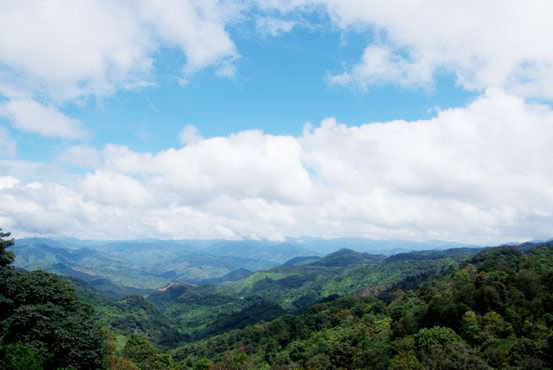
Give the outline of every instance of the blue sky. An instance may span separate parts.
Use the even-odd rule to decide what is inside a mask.
[[[317,124],[325,118],[331,116],[353,125],[402,119],[407,120],[427,119],[434,116],[437,110],[466,105],[476,94],[459,87],[453,74],[437,73],[433,84],[424,88],[377,85],[364,90],[356,86],[331,85],[327,76],[341,72],[358,61],[372,35],[370,31],[343,31],[334,29],[328,19],[321,19],[317,29],[299,26],[290,32],[274,36],[260,34],[252,24],[240,24],[228,30],[240,53],[234,76],[229,77],[216,75],[211,67],[196,73],[183,86],[181,70],[187,59],[179,50],[164,48],[157,53],[153,70],[153,85],[134,91],[119,91],[112,96],[89,99],[85,105],[70,103],[65,104],[59,109],[69,116],[77,118],[90,133],[82,142],[100,148],[109,143],[125,145],[134,150],[155,152],[180,145],[178,134],[184,125],[193,124],[203,136],[226,136],[243,130],[260,129],[267,133],[281,135],[300,135],[306,123]],[[34,161],[53,160],[62,151],[76,142],[42,138],[38,135],[12,131],[18,145],[18,158]]]
[[[173,0],[158,4],[140,0],[134,6],[123,0],[99,2],[84,0],[72,3],[29,2],[5,3],[0,20],[0,135],[0,199],[6,207],[0,214],[0,226],[23,235],[66,235],[84,238],[256,238],[276,240],[301,236],[385,239],[447,240],[478,243],[547,238],[552,236],[553,204],[551,168],[553,59],[546,36],[553,33],[548,1],[536,1],[530,6],[494,1],[482,6],[424,1],[411,4],[323,0],[220,1]],[[99,220],[110,221],[107,229]]]

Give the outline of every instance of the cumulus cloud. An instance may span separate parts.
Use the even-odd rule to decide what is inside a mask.
[[[50,137],[81,138],[84,133],[78,120],[67,117],[57,108],[63,103],[86,104],[87,99],[110,96],[119,90],[135,90],[154,84],[153,71],[156,54],[163,48],[175,48],[187,57],[182,69],[182,79],[188,79],[193,72],[213,65],[218,75],[232,77],[235,71],[234,61],[240,57],[225,27],[237,18],[244,7],[235,2],[223,3],[217,0],[170,0],[158,2],[146,1],[106,0],[49,1],[41,0],[1,1],[0,34],[6,35],[0,39],[0,96],[6,99],[1,112],[16,128]]]
[[[204,0],[200,1],[190,0],[170,0],[162,2],[155,2],[143,0],[140,7],[141,14],[145,21],[156,29],[157,36],[170,45],[176,45],[187,55],[187,62],[184,71],[192,71],[219,62],[223,62],[223,68],[227,67],[229,61],[236,59],[238,55],[233,42],[224,27],[226,23],[231,21],[238,16],[241,7],[231,2],[226,5],[216,0]]]
[[[0,15],[0,33],[11,36],[0,39],[0,93],[9,97],[32,96],[36,94],[46,95],[57,101],[77,99],[91,95],[106,96],[121,88],[132,88],[149,83],[154,53],[164,46],[175,47],[181,50],[187,57],[185,69],[196,69],[237,57],[234,45],[224,27],[236,14],[235,6],[222,6],[217,0],[175,0],[159,2],[143,1],[134,2],[81,0],[77,1],[2,1],[2,11]]]
[[[141,79],[144,72],[148,71],[152,62],[149,53],[154,46],[152,37],[146,32],[135,17],[135,10],[121,1],[30,1],[26,0],[17,2],[3,1],[0,19],[0,33],[13,36],[0,39],[0,54],[2,85],[19,86],[29,95],[36,94],[46,94],[57,100],[73,99],[90,94],[104,95],[112,93],[117,86],[133,81],[134,77]],[[3,94],[10,96],[5,88]]]
[[[151,200],[151,195],[145,187],[131,176],[121,174],[99,171],[97,171],[93,174],[88,174],[84,179],[81,185],[81,189],[85,199],[91,199],[98,203],[119,206],[146,206],[150,204]]]
[[[549,40],[553,32],[553,24],[549,18],[553,10],[553,3],[546,0],[534,0],[526,2],[493,0],[484,3],[474,0],[451,2],[428,0],[406,2],[398,0],[386,1],[366,0],[272,0],[257,2],[262,9],[275,9],[283,13],[317,11],[327,14],[335,26],[342,29],[371,32],[374,36],[358,64],[331,79],[334,83],[355,83],[364,87],[376,83],[428,85],[438,73],[453,73],[457,78],[459,85],[467,89],[481,91],[489,87],[499,87],[526,97],[553,98],[553,51],[549,46]]]
[[[0,190],[3,189],[7,189],[12,188],[20,182],[19,180],[13,177],[9,176],[1,176],[0,179]]]
[[[0,116],[6,117],[14,127],[18,128],[24,131],[37,133],[43,136],[49,137],[70,138],[74,139],[83,137],[85,133],[81,126],[79,120],[68,117],[51,104],[45,106],[33,100],[11,100],[0,105]]]
[[[444,110],[430,120],[374,122],[359,126],[348,126],[330,118],[298,137],[269,135],[258,131],[245,131],[226,137],[206,138],[181,148],[152,153],[139,153],[122,146],[109,145],[97,152],[96,170],[71,183],[8,181],[9,185],[0,190],[0,216],[8,220],[17,232],[60,233],[84,237],[107,237],[227,238],[256,237],[278,240],[290,236],[355,236],[371,238],[441,239],[468,242],[489,243],[551,237],[553,218],[553,161],[553,111],[550,107],[526,102],[521,98],[492,89],[466,107]]]

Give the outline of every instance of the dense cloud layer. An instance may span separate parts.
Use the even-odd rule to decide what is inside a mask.
[[[136,153],[125,147],[109,145],[100,151],[85,147],[73,147],[69,154],[61,157],[91,168],[90,172],[69,183],[19,181],[6,176],[0,180],[0,219],[4,227],[19,232],[37,232],[99,238],[106,237],[229,238],[252,237],[279,239],[289,236],[354,236],[378,238],[446,239],[469,242],[499,242],[552,236],[553,218],[553,111],[545,106],[526,103],[523,99],[495,90],[490,90],[467,107],[442,111],[434,119],[414,122],[397,121],[350,127],[329,118],[315,128],[307,127],[301,137],[275,136],[256,131],[244,131],[228,137],[200,138],[184,146],[155,153]]]
[[[250,22],[262,37],[269,38],[302,27],[313,12],[323,15],[337,31],[365,33],[369,40],[358,63],[330,73],[329,83],[361,86],[391,84],[429,89],[439,74],[454,74],[460,87],[483,94],[469,106],[440,112],[435,118],[427,121],[371,123],[354,128],[328,119],[315,128],[307,127],[301,137],[267,135],[259,131],[244,131],[228,137],[203,138],[193,126],[185,126],[179,136],[183,146],[154,153],[137,153],[124,146],[106,145],[102,150],[82,145],[73,146],[52,163],[34,163],[17,160],[16,143],[7,128],[0,126],[0,226],[19,233],[67,234],[80,237],[107,238],[157,237],[180,238],[192,237],[223,238],[258,237],[278,240],[288,236],[354,236],[381,238],[447,239],[474,242],[493,242],[552,237],[553,216],[553,112],[550,107],[529,102],[529,98],[553,100],[552,2],[544,0],[516,1],[505,0],[448,2],[433,0],[412,1],[340,0],[257,0],[239,1],[195,0],[135,1],[121,0],[0,1],[0,90],[0,119],[21,132],[78,141],[95,131],[63,113],[63,107],[84,105],[92,98],[107,98],[121,90],[138,90],[154,84],[156,55],[164,48],[176,49],[186,57],[179,75],[183,83],[197,71],[211,66],[218,75],[232,76],[239,53],[228,29]],[[77,176],[62,171],[67,164],[83,167]]]

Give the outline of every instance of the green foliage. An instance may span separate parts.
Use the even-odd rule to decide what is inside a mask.
[[[8,232],[3,232],[0,227],[0,268],[10,265],[14,261],[15,257],[13,253],[6,249],[14,245],[14,239],[6,239],[12,234]]]
[[[0,349],[0,355],[3,360],[4,367],[7,369],[18,370],[43,370],[47,355],[44,350],[32,344],[28,344],[20,342],[15,343],[7,344]]]
[[[244,278],[214,286],[197,286],[175,283],[152,293],[145,299],[146,291],[125,287],[121,283],[134,286],[159,286],[159,279],[168,282],[182,272],[177,267],[195,268],[197,262],[203,274],[211,269],[206,264],[227,268],[237,261],[230,263],[227,259],[238,258],[227,256],[216,258],[192,252],[179,244],[165,245],[163,253],[150,242],[139,243],[129,242],[112,245],[70,249],[61,243],[45,239],[30,239],[16,245],[20,254],[19,264],[28,268],[46,268],[57,273],[73,276],[84,281],[73,280],[80,298],[95,307],[94,318],[125,336],[139,332],[160,347],[174,347],[180,344],[250,325],[262,320],[269,320],[287,313],[299,313],[314,304],[333,297],[354,294],[370,295],[385,294],[392,289],[405,288],[408,280],[414,288],[426,277],[443,273],[471,255],[475,251],[434,253],[430,256],[408,254],[396,259],[360,253],[344,249],[323,258],[300,259],[268,271],[252,273],[238,270],[235,278]],[[100,279],[95,274],[113,279]],[[228,280],[236,280],[231,275]],[[285,253],[297,253],[292,250]]]
[[[104,351],[104,339],[100,330],[92,316],[92,309],[78,300],[70,283],[53,275],[39,271],[29,272],[19,270],[3,265],[0,269],[0,348],[0,368],[37,368],[54,369],[68,367],[79,369],[97,369],[103,367]]]
[[[150,357],[157,355],[158,351],[145,336],[134,334],[129,337],[129,338],[123,350],[123,355],[136,363],[140,365],[144,364]]]
[[[262,322],[237,331],[232,331],[180,347],[174,353],[175,358],[182,366],[191,368],[206,358],[213,362],[212,368],[301,368],[334,369],[338,368],[359,369],[546,369],[551,368],[551,350],[553,346],[553,322],[551,292],[553,265],[553,243],[526,249],[500,248],[485,250],[466,263],[456,268],[429,274],[414,287],[400,283],[394,285],[406,290],[396,290],[386,295],[387,305],[376,298],[346,297],[315,305],[301,314],[283,316],[270,322]],[[417,262],[425,264],[431,270],[435,265],[418,256]],[[408,256],[403,256],[392,263],[404,263]]]
[[[363,367],[367,361],[377,362],[383,366],[387,363],[391,347],[389,340],[390,320],[377,312],[379,307],[376,298],[347,297],[335,301],[316,305],[303,314],[295,316],[284,316],[270,322],[256,324],[239,331],[233,331],[179,348],[175,353],[175,358],[190,366],[199,360],[206,357],[216,362],[216,366],[229,366],[230,358],[238,357],[247,362],[251,368],[259,368],[265,366],[272,368],[291,365],[309,368],[350,368]]]
[[[390,361],[388,369],[393,370],[424,370],[425,368],[420,362],[417,357],[415,353],[411,351],[407,352],[401,352],[395,355]]]
[[[145,336],[134,334],[129,337],[129,338],[122,352],[122,355],[130,360],[142,370],[168,370],[175,369],[175,364],[171,355],[167,353],[163,353],[158,350]]]
[[[461,250],[404,254],[385,259],[345,250],[331,256],[293,263],[218,286],[173,285],[148,297],[134,295],[117,300],[97,294],[83,285],[79,287],[79,296],[96,307],[95,313],[80,303],[68,283],[43,273],[33,275],[8,268],[2,268],[0,306],[2,347],[0,352],[4,362],[23,367],[43,366],[52,368],[54,360],[70,354],[74,347],[79,347],[82,354],[97,347],[84,345],[85,331],[94,332],[94,326],[87,327],[82,323],[95,317],[115,329],[117,334],[94,334],[89,338],[105,338],[105,364],[111,369],[449,369],[551,369],[553,348],[553,242],[538,245],[528,244],[521,247],[490,248],[481,251]],[[87,368],[65,357],[58,365]],[[117,339],[124,335],[127,339],[122,349],[118,352]],[[69,338],[77,332],[81,339]],[[48,341],[55,337],[55,346]]]

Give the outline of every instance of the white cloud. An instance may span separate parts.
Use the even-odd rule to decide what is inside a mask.
[[[0,32],[11,37],[2,37],[0,41],[0,61],[2,65],[2,82],[6,85],[23,87],[28,94],[47,94],[57,100],[73,99],[91,94],[100,96],[112,93],[115,88],[136,78],[141,79],[144,73],[148,71],[152,63],[149,53],[154,47],[152,37],[143,27],[135,16],[135,10],[122,1],[36,1],[25,0],[16,2],[2,1],[2,11],[0,17]]]
[[[188,81],[191,72],[213,65],[220,76],[233,76],[235,72],[234,62],[240,55],[227,29],[231,25],[253,18],[259,31],[271,35],[288,32],[308,13],[315,11],[326,13],[337,28],[374,32],[374,42],[368,45],[359,64],[333,77],[334,83],[358,83],[362,85],[385,83],[424,85],[431,84],[436,73],[446,72],[456,74],[459,84],[468,89],[481,91],[489,87],[500,87],[527,97],[553,98],[553,52],[549,46],[549,36],[553,34],[553,24],[550,20],[553,4],[545,0],[534,0],[527,2],[492,0],[484,4],[475,0],[452,3],[433,0],[410,2],[395,0],[384,2],[373,0],[274,0],[266,1],[170,0],[159,2],[143,0],[135,2],[121,0],[105,1],[82,0],[68,1],[3,1],[0,17],[0,33],[11,36],[0,39],[0,94],[10,98],[32,98],[38,95],[57,101],[77,100],[92,96],[107,96],[119,89],[132,89],[150,84],[156,52],[165,47],[178,48],[186,57],[182,81]]]
[[[86,175],[81,185],[82,191],[85,199],[89,199],[101,204],[121,206],[145,206],[150,204],[152,198],[147,189],[139,182],[130,176],[121,174],[99,171],[94,172],[96,173]]]
[[[35,163],[21,160],[9,159],[0,159],[0,174],[7,174],[22,181],[25,181],[31,178],[36,178],[37,175],[41,175],[40,177],[46,176],[50,175],[53,171],[46,165],[42,163]]]
[[[106,169],[115,172],[124,172],[147,177],[166,194],[172,196],[175,202],[185,204],[203,202],[209,199],[215,194],[225,194],[238,199],[255,198],[259,197],[278,202],[298,202],[308,197],[311,185],[308,174],[301,164],[301,147],[294,137],[289,137],[265,135],[259,131],[244,131],[229,137],[217,137],[206,139],[179,149],[169,149],[156,154],[146,153],[135,153],[124,147],[108,146],[104,151]],[[282,180],[274,181],[275,177]]]
[[[16,185],[20,183],[21,182],[17,179],[13,177],[9,176],[1,176],[0,179],[0,190],[5,189],[13,188]]]
[[[357,83],[363,86],[376,83],[386,83],[424,85],[431,83],[435,74],[444,72],[455,74],[460,85],[467,89],[481,91],[489,87],[499,87],[523,96],[553,99],[553,49],[549,47],[553,26],[550,16],[553,12],[553,3],[547,0],[533,0],[522,3],[514,0],[495,0],[483,2],[475,0],[452,2],[433,0],[411,1],[341,0],[272,0],[257,2],[261,8],[278,10],[285,13],[317,10],[326,13],[338,28],[372,32],[375,36],[373,43],[369,44],[359,64],[341,74],[336,75],[333,81],[337,83]]]
[[[100,152],[94,148],[86,145],[76,145],[70,147],[60,155],[58,159],[64,162],[75,165],[87,168],[94,168],[99,165],[102,161],[102,157]]]
[[[45,106],[33,100],[11,100],[0,105],[0,115],[8,118],[11,124],[15,127],[28,132],[38,133],[43,136],[49,137],[70,138],[81,138],[86,134],[82,128],[79,120],[68,117],[51,104]]]
[[[184,145],[194,144],[202,140],[202,137],[197,128],[192,125],[187,125],[180,131],[179,136],[180,142]]]
[[[371,123],[360,126],[347,126],[329,118],[315,128],[307,128],[301,137],[267,135],[259,131],[244,131],[231,136],[204,139],[178,149],[169,149],[156,153],[136,153],[125,147],[109,145],[96,153],[95,171],[71,182],[43,181],[29,185],[25,180],[0,190],[0,216],[11,224],[16,232],[66,234],[83,237],[114,237],[219,238],[257,237],[279,240],[287,236],[354,236],[378,238],[442,239],[470,242],[493,243],[551,237],[553,218],[553,110],[546,106],[527,103],[523,99],[492,89],[467,107],[441,111],[431,120]]]
[[[362,61],[350,71],[330,77],[330,82],[336,84],[344,84],[357,83],[366,89],[369,85],[396,84],[403,86],[428,86],[432,84],[433,80],[433,69],[429,66],[421,62],[408,60],[395,54],[389,47],[380,45],[370,45],[364,50]]]
[[[11,157],[15,156],[16,152],[16,143],[9,133],[5,128],[0,126],[0,157]]]
[[[238,6],[223,4],[215,0],[171,0],[161,2],[141,1],[136,2],[120,0],[106,1],[85,0],[69,1],[22,0],[17,2],[1,0],[0,31],[5,37],[0,38],[0,94],[9,97],[28,98],[37,95],[46,96],[56,101],[81,99],[90,96],[104,96],[112,94],[118,89],[131,89],[149,84],[154,55],[163,46],[179,48],[187,57],[185,71],[191,71],[222,62],[228,63],[238,56],[233,43],[224,26],[238,15]]]
[[[234,44],[224,27],[226,22],[231,20],[238,15],[238,7],[230,3],[225,7],[217,0],[188,1],[170,0],[162,2],[155,2],[142,0],[140,9],[142,16],[147,22],[155,27],[158,35],[164,42],[178,46],[187,55],[187,64],[184,71],[193,71],[221,61],[232,60],[238,57]]]
[[[260,17],[255,20],[257,30],[264,35],[273,36],[277,36],[283,33],[289,32],[293,29],[297,22],[294,21],[268,17]]]

